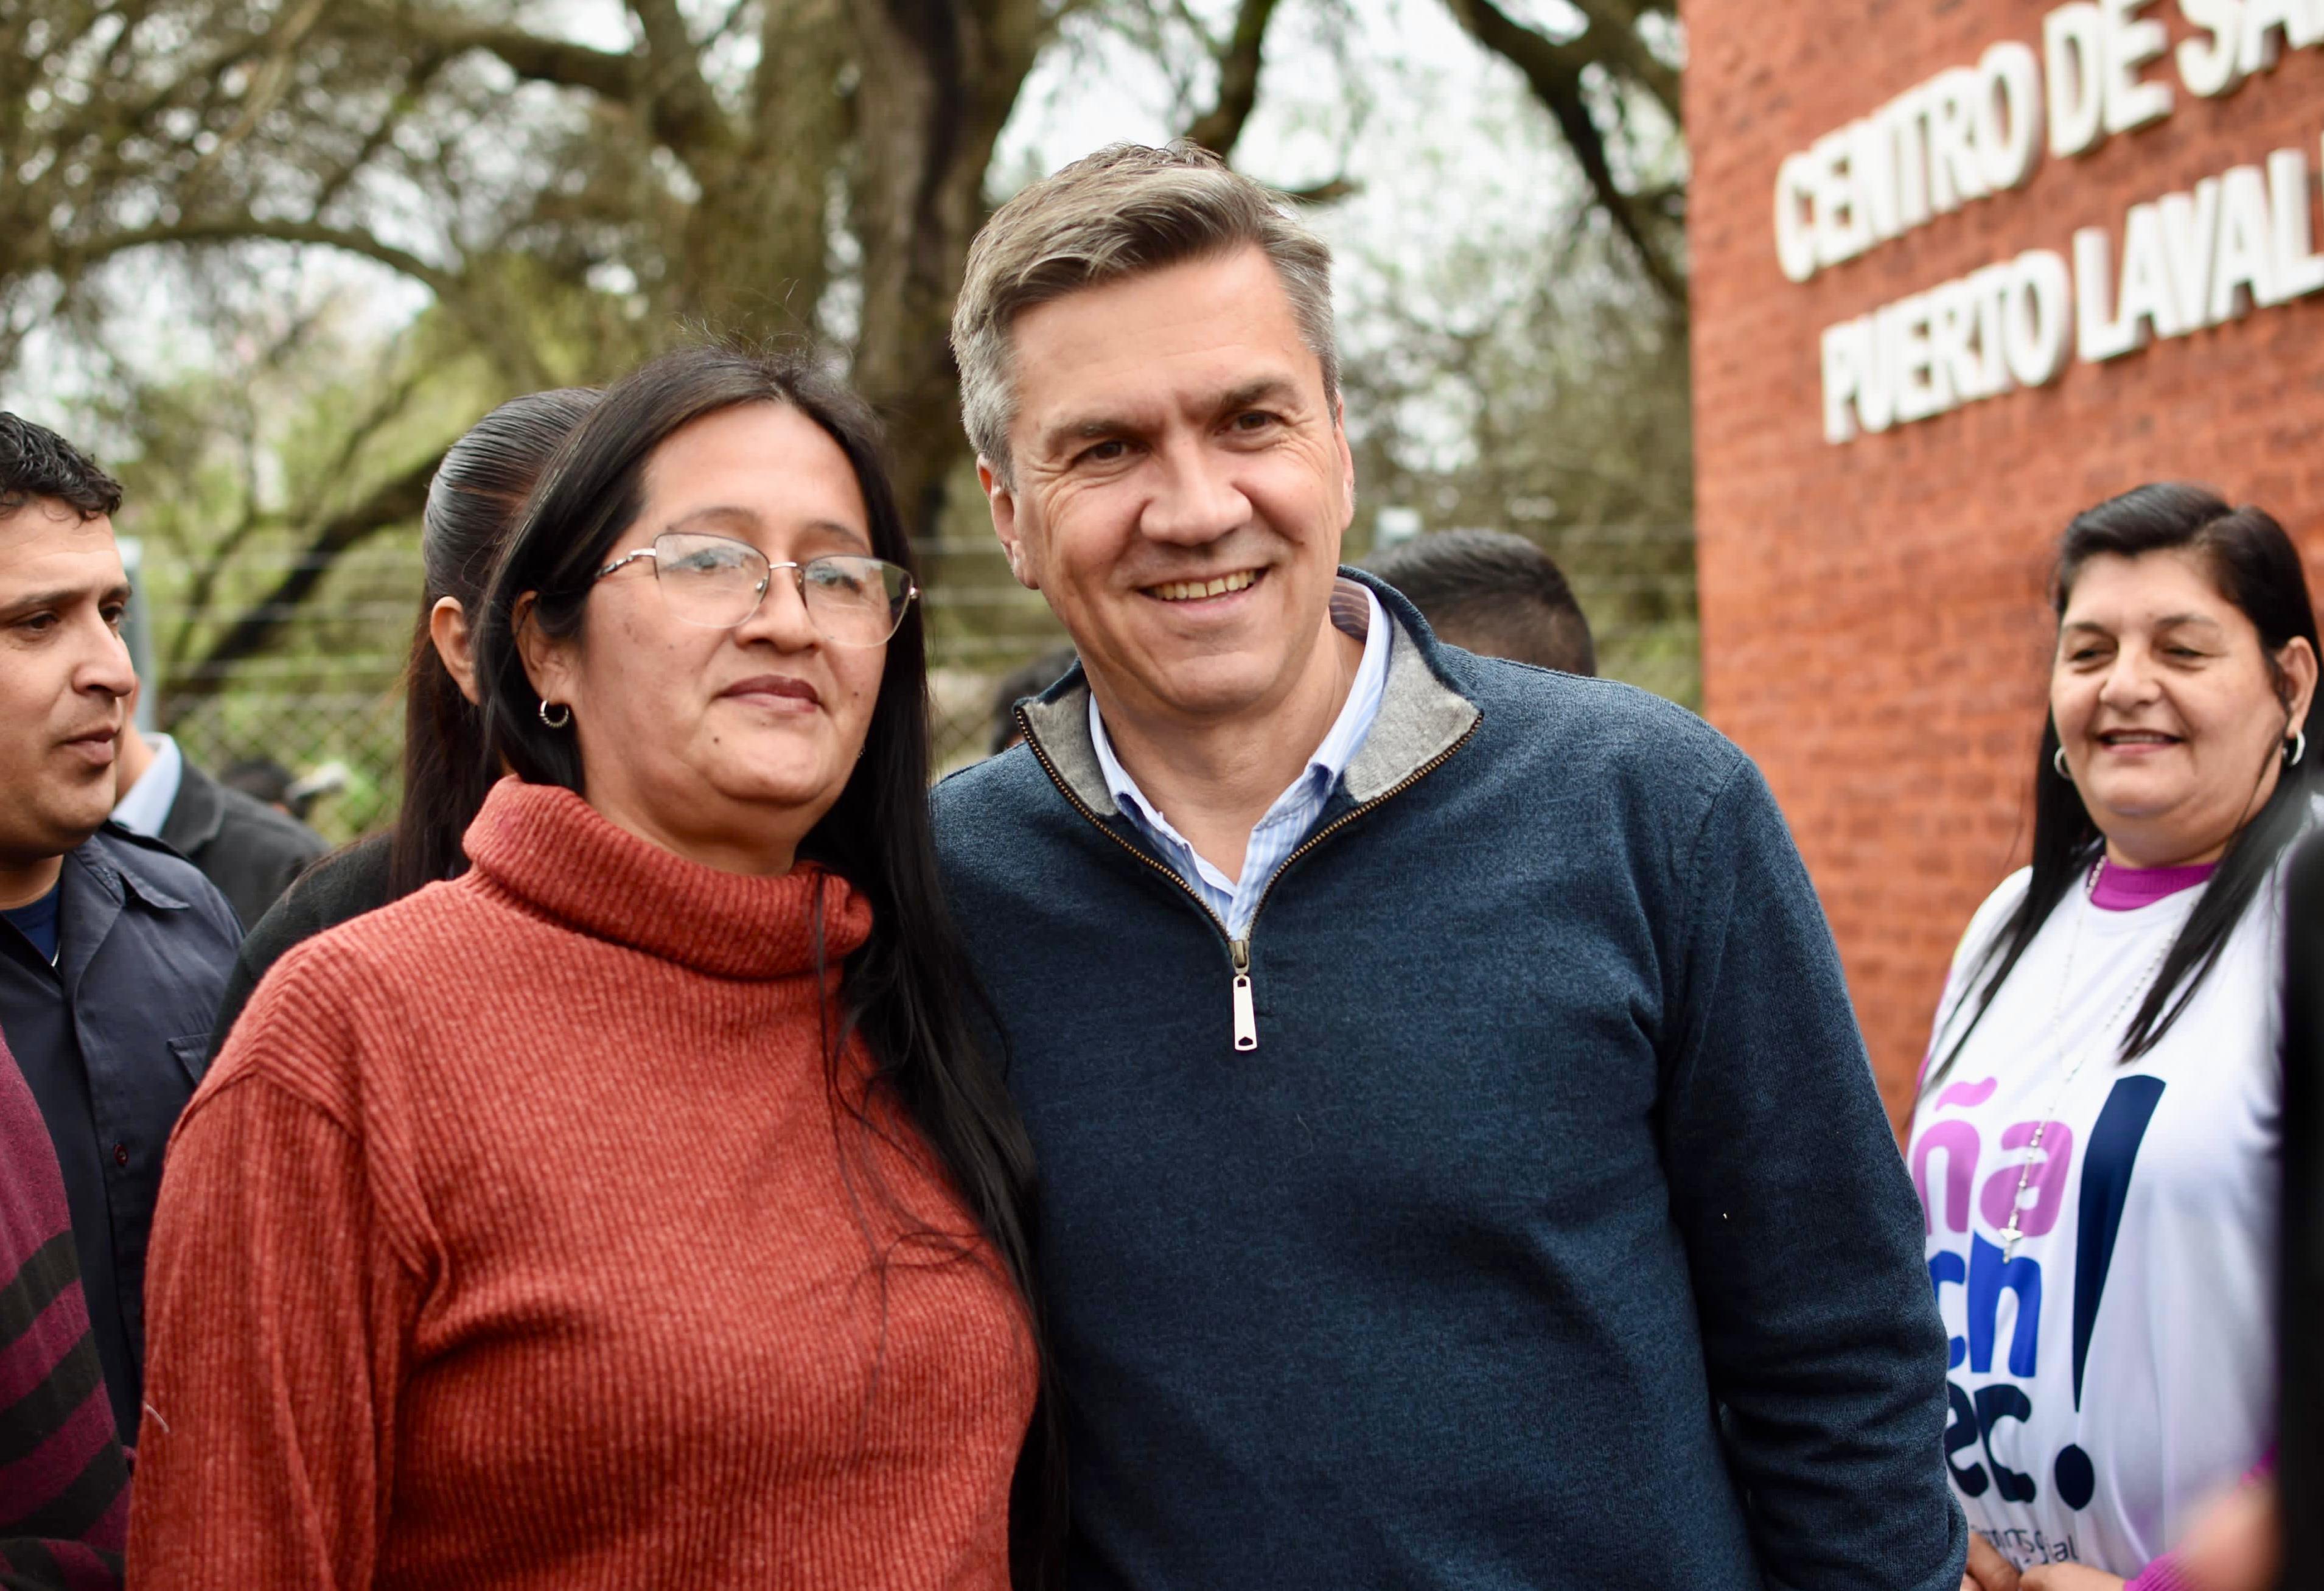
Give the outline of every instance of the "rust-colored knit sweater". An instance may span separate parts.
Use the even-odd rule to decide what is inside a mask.
[[[964,1235],[973,1224],[918,1148],[872,1150],[826,1087],[813,963],[816,899],[830,973],[868,934],[870,910],[841,880],[804,865],[784,879],[754,879],[699,867],[616,829],[570,791],[503,781],[467,835],[472,872],[337,929],[287,955],[260,988],[171,1142],[148,1282],[149,1361],[129,1553],[131,1584],[161,1591],[494,1587],[494,1591],[741,1587],[1006,1587],[1007,1495],[1036,1381],[1020,1309],[989,1251],[949,1258],[908,1240],[876,1183],[928,1223]]]

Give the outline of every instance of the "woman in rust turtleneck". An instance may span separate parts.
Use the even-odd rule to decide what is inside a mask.
[[[1020,1213],[1030,1155],[995,1072],[974,1056],[956,1000],[966,981],[937,897],[927,826],[924,655],[903,532],[861,406],[803,364],[701,348],[661,359],[610,390],[550,464],[497,574],[482,619],[478,654],[494,750],[511,767],[466,835],[473,868],[297,948],[266,976],[172,1140],[152,1248],[146,1408],[129,1543],[132,1583],[195,1591],[388,1588],[1007,1587],[1016,1480],[1019,1584],[1041,1578],[1056,1542],[1052,1451],[1028,1437],[1039,1365]]]

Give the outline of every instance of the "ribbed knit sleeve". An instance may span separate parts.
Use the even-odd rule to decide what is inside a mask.
[[[420,1294],[419,1280],[386,1233],[364,1145],[341,1117],[346,1107],[276,1074],[262,1052],[281,1032],[269,1027],[263,998],[221,1063],[226,1073],[198,1096],[171,1139],[147,1281],[150,1354],[129,1552],[131,1582],[178,1591],[350,1591],[373,1585],[390,1498],[399,1390]]]

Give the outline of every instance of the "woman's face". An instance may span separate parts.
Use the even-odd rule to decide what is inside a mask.
[[[2051,709],[2073,782],[2116,862],[2145,867],[2210,861],[2273,791],[2283,741],[2304,715],[2316,676],[2316,659],[2305,640],[2295,640],[2275,656],[2291,696],[2282,695],[2255,624],[2218,590],[2200,555],[2173,550],[2133,557],[2099,555],[2080,567],[2061,624],[2051,685]]]
[[[885,646],[841,647],[823,640],[810,624],[791,570],[776,569],[754,613],[733,629],[708,628],[679,619],[666,606],[653,560],[641,559],[596,582],[589,596],[578,635],[560,643],[522,627],[528,672],[544,700],[570,706],[588,801],[616,825],[689,858],[730,871],[770,874],[788,870],[798,843],[837,800],[862,748],[885,666]],[[608,564],[672,530],[725,536],[759,549],[772,563],[802,562],[824,554],[872,555],[866,507],[847,457],[818,425],[788,404],[741,404],[694,421],[670,435],[647,462],[642,512],[602,562]]]

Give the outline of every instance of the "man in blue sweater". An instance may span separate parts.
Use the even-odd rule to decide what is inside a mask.
[[[1198,152],[1119,147],[1035,184],[996,214],[975,245],[954,327],[967,423],[996,528],[1019,580],[1046,594],[1084,663],[1020,713],[1027,743],[941,785],[936,811],[949,891],[1003,1025],[1011,1078],[1040,1156],[1039,1254],[1073,1483],[1070,1582],[1078,1588],[1520,1587],[1956,1591],[1967,1539],[1942,1469],[1945,1346],[1921,1261],[1921,1219],[1874,1088],[1824,921],[1775,806],[1750,762],[1693,717],[1637,691],[1443,648],[1393,589],[1337,566],[1353,503],[1323,246],[1252,185]]]

